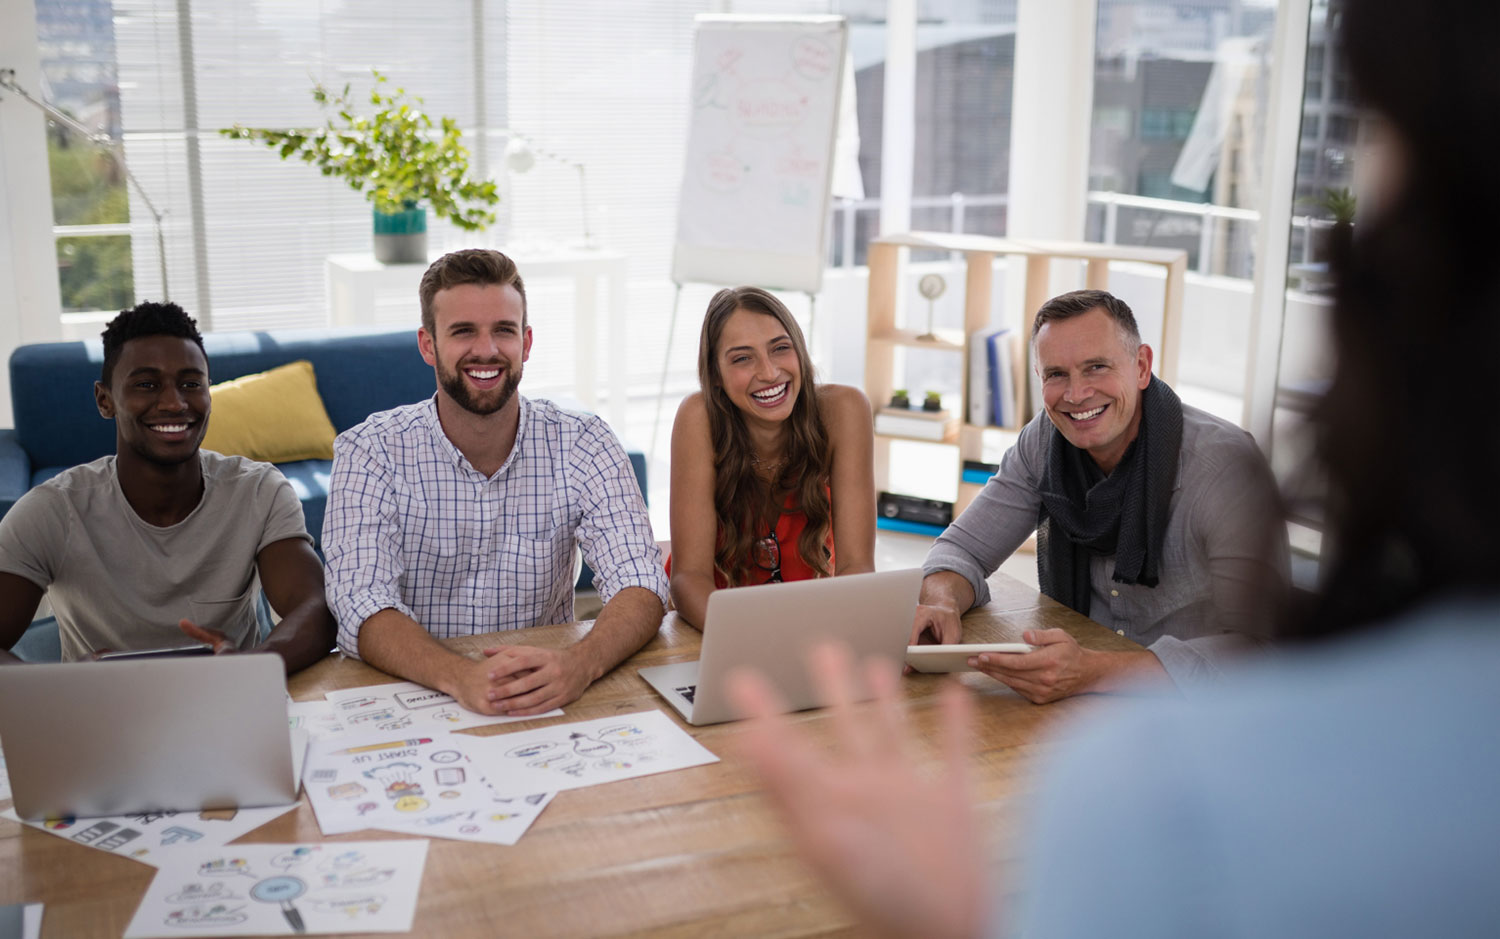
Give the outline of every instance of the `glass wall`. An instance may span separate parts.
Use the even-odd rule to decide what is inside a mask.
[[[1370,117],[1352,104],[1347,69],[1336,34],[1342,0],[1313,0],[1309,25],[1303,109],[1295,187],[1297,194],[1288,263],[1288,278],[1272,428],[1272,464],[1288,500],[1293,519],[1312,532],[1321,527],[1323,516],[1323,481],[1310,472],[1313,442],[1305,419],[1331,381],[1335,364],[1329,336],[1331,301],[1327,251],[1335,226],[1358,224],[1357,177],[1363,148],[1374,129]],[[1317,538],[1307,536],[1303,546],[1316,549]]]
[[[1242,278],[1252,277],[1255,210],[1258,198],[1275,0],[1099,0],[1089,177],[1091,191],[1086,238],[1103,242],[1179,248],[1188,251],[1190,271]]]
[[[1016,14],[1016,0],[925,0],[918,4],[915,110],[911,228],[1004,235],[1006,226]],[[840,203],[835,211],[832,265],[841,266],[865,264],[865,245],[878,232],[886,41],[884,0],[834,3],[835,11],[849,16],[859,115],[860,161],[866,198]]]

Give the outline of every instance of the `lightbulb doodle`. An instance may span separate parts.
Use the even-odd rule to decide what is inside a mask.
[[[310,747],[303,778],[320,827],[326,836],[374,828],[442,837],[513,845],[540,813],[546,802],[527,803],[515,811],[494,812],[495,794],[466,751],[477,745],[477,738],[426,729],[419,735],[350,735],[334,740],[315,740]]]
[[[577,788],[710,763],[718,759],[658,710],[482,738],[479,744],[498,750],[498,759],[489,760],[490,780],[498,795],[520,797],[527,791]]]
[[[410,930],[427,849],[425,840],[311,845],[246,845],[194,860],[176,858],[157,875],[126,932],[126,938],[171,935],[295,935],[313,933]]]

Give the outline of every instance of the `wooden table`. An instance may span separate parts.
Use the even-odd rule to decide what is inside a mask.
[[[854,922],[797,861],[784,831],[735,753],[736,723],[694,728],[678,722],[722,761],[711,765],[560,793],[517,845],[509,847],[436,839],[431,842],[412,935],[425,936],[799,936],[851,933]],[[120,936],[156,871],[146,865],[67,842],[53,835],[0,819],[0,903],[44,902],[44,937]],[[961,678],[979,694],[975,769],[983,822],[994,837],[996,864],[1007,869],[1015,862],[1018,826],[1027,816],[1024,796],[1034,789],[1035,758],[1048,727],[1079,712],[1109,706],[1109,698],[1087,696],[1038,707],[980,674]],[[568,707],[566,717],[473,729],[480,735],[655,709],[677,716],[636,674],[639,667],[696,659],[700,635],[670,614],[657,638]],[[965,641],[1015,641],[1026,628],[1064,627],[1090,649],[1135,649],[1136,645],[998,572],[991,580],[993,602],[965,617]],[[333,656],[290,679],[289,690],[296,700],[319,700],[326,691],[390,681],[388,676],[363,664]],[[392,839],[406,836],[373,831],[324,839],[305,797],[297,809],[246,835],[240,843]],[[464,651],[502,642],[564,647],[584,633],[589,624],[581,622],[450,641]],[[925,732],[932,731],[937,675],[905,678],[912,721]],[[830,724],[820,711],[796,716],[811,733],[826,736]]]

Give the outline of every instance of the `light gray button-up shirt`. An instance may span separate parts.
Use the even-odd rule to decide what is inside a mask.
[[[1288,581],[1288,553],[1275,482],[1261,453],[1246,431],[1205,412],[1184,404],[1182,442],[1159,569],[1161,582],[1154,588],[1113,582],[1114,555],[1090,558],[1091,619],[1150,648],[1182,692],[1218,680],[1222,661],[1245,648],[1244,638],[1267,635],[1270,614]],[[976,607],[990,600],[985,579],[1035,531],[1041,502],[1040,486],[1052,435],[1058,433],[1042,411],[1025,428],[979,496],[939,538],[924,563],[925,573],[947,570],[963,575],[974,590]]]

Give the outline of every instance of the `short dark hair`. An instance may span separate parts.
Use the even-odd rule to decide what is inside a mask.
[[[102,334],[104,354],[101,372],[101,383],[106,386],[110,385],[114,366],[118,361],[125,343],[133,339],[162,335],[191,340],[203,351],[203,340],[194,319],[174,302],[141,302],[131,309],[122,311],[108,323]]]
[[[523,331],[527,324],[527,309],[524,283],[513,260],[501,252],[493,249],[462,249],[444,255],[432,263],[421,279],[419,293],[422,325],[429,335],[435,333],[434,298],[439,291],[466,284],[513,286],[521,296],[523,317],[522,324]]]
[[[1040,329],[1049,322],[1068,319],[1085,314],[1099,308],[1116,321],[1123,334],[1138,346],[1140,342],[1140,333],[1131,309],[1125,302],[1106,291],[1091,289],[1083,289],[1062,294],[1045,302],[1036,314],[1031,332],[1033,343]]]

